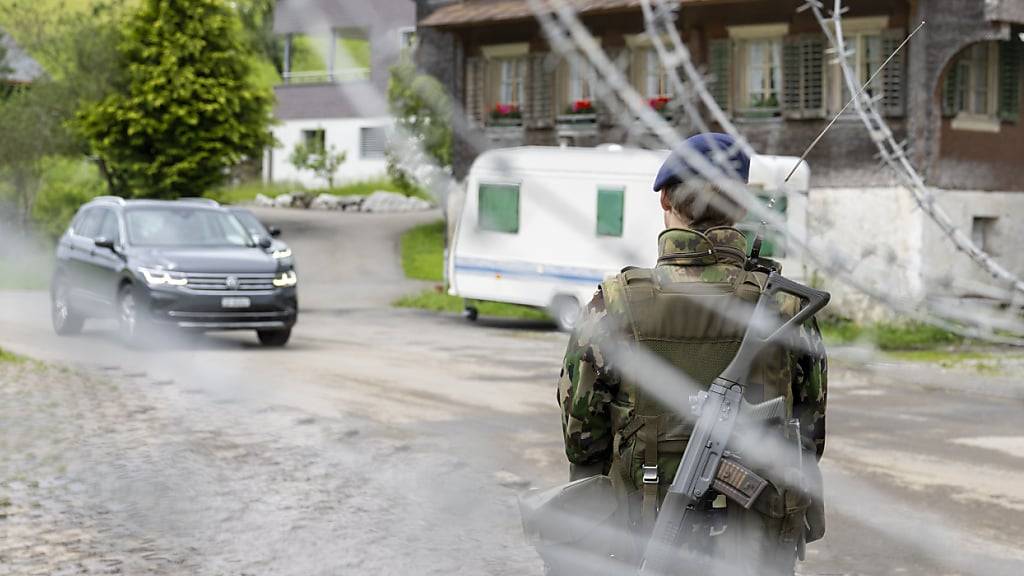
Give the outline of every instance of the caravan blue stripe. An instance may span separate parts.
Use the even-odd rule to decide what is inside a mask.
[[[604,281],[604,276],[593,276],[582,273],[558,272],[556,266],[553,271],[549,271],[546,266],[544,272],[537,272],[536,270],[518,269],[494,263],[482,264],[461,264],[457,261],[455,265],[456,272],[462,272],[486,274],[499,274],[503,276],[528,277],[558,279],[574,282],[595,284]]]

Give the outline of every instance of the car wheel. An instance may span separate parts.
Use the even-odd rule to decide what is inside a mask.
[[[566,295],[560,295],[555,297],[549,309],[550,314],[561,331],[571,331],[575,326],[580,316],[580,307],[579,303],[575,297]]]
[[[142,344],[144,333],[144,322],[141,317],[136,299],[131,285],[126,284],[119,289],[118,296],[118,326],[121,339],[127,344],[134,346],[138,346]]]
[[[70,291],[64,279],[57,279],[51,294],[51,319],[55,333],[61,336],[78,334],[82,330],[84,323],[84,318],[73,309],[70,297]]]
[[[479,313],[477,307],[467,304],[464,308],[463,312],[463,316],[470,321],[477,321]]]
[[[279,330],[258,330],[257,335],[260,342],[263,346],[274,347],[279,347],[283,346],[290,340],[291,328]]]

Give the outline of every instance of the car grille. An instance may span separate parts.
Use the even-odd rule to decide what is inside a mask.
[[[273,284],[274,274],[219,274],[197,273],[187,273],[183,275],[187,280],[186,288],[193,291],[212,292],[231,292],[235,291],[244,292],[273,290]]]

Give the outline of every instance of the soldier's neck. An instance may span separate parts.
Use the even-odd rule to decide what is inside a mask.
[[[686,229],[690,227],[690,221],[671,210],[666,210],[664,213],[664,221],[666,229],[671,229],[675,228],[682,229]]]

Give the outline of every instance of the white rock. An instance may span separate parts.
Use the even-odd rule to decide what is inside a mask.
[[[254,200],[255,205],[262,207],[270,207],[274,206],[274,200],[270,197],[261,193],[258,193]]]
[[[293,202],[293,196],[288,193],[279,195],[273,199],[273,206],[278,207],[291,207]]]

